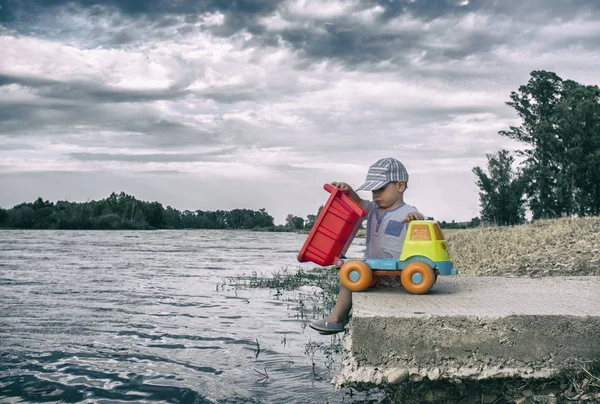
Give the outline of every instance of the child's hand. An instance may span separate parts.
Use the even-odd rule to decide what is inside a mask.
[[[413,220],[423,220],[424,218],[424,217],[421,213],[417,212],[412,212],[408,214],[404,220],[402,220],[402,223],[407,223]]]
[[[349,193],[353,191],[353,188],[348,184],[344,182],[332,182],[331,185],[336,188],[341,190],[342,191]]]
[[[356,203],[361,204],[362,202],[361,198],[358,195],[353,189],[350,185],[344,182],[332,182],[331,185],[336,188],[348,194]]]

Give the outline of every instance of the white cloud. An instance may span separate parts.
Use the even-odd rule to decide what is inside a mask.
[[[297,1],[290,1],[286,2],[285,7],[290,14],[308,19],[325,20],[343,16],[350,11],[356,6],[356,2],[352,1],[326,0],[299,0]]]

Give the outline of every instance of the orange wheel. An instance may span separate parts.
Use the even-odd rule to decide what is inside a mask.
[[[373,275],[371,269],[365,262],[357,260],[351,260],[346,262],[341,266],[339,274],[342,286],[354,292],[362,291],[370,286],[373,279]]]
[[[409,292],[413,294],[424,294],[428,292],[435,283],[435,274],[430,266],[423,262],[414,262],[409,264],[402,270],[401,277],[401,282],[404,288]]]
[[[370,285],[369,286],[369,287],[373,287],[377,283],[378,277],[377,275],[372,275],[372,280]]]

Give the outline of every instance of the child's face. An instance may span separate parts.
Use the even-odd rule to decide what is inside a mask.
[[[396,204],[402,201],[403,195],[406,185],[404,182],[390,182],[385,186],[379,189],[372,191],[373,201],[382,209],[387,209],[392,207]]]

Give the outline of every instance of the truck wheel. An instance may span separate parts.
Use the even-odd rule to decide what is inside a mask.
[[[369,286],[369,287],[373,287],[377,283],[378,277],[377,275],[372,275],[372,280],[370,285]]]
[[[352,291],[356,292],[361,291],[369,287],[371,284],[373,276],[371,269],[365,262],[357,260],[351,260],[346,262],[341,266],[339,274],[341,285]]]
[[[424,294],[428,292],[435,283],[435,274],[432,269],[425,262],[414,262],[409,264],[402,270],[401,277],[401,282],[404,288],[409,292],[413,294]]]

